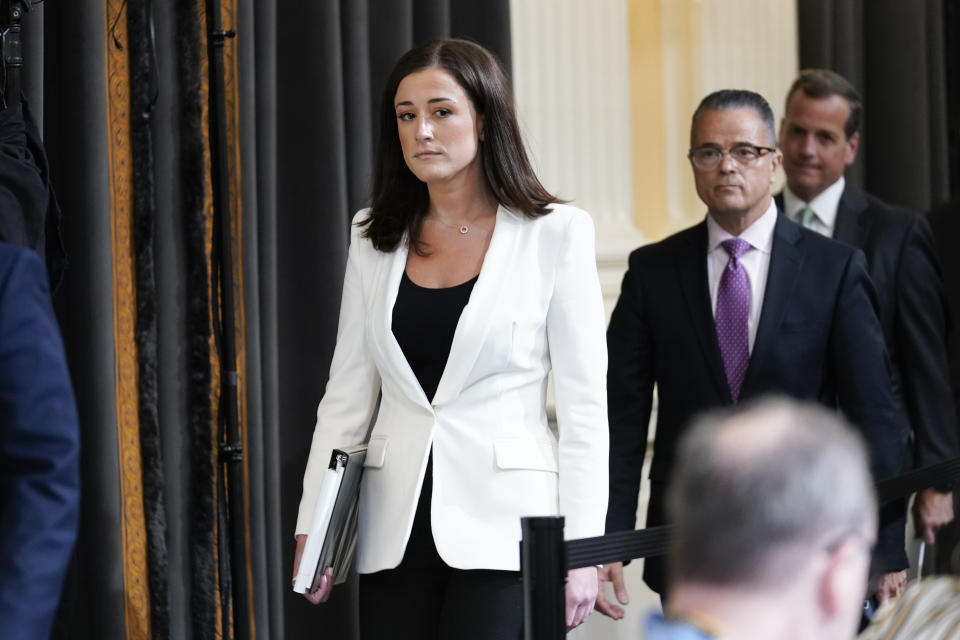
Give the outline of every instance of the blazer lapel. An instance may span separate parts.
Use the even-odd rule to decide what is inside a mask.
[[[456,328],[449,355],[433,401],[436,406],[456,397],[465,385],[479,354],[485,343],[490,324],[490,310],[496,308],[503,288],[510,279],[510,269],[513,264],[523,222],[517,215],[501,206],[497,210],[496,222],[480,273],[467,305],[463,309]]]
[[[803,251],[800,245],[801,235],[800,227],[787,219],[783,213],[779,212],[775,227],[766,287],[753,349],[741,392],[741,397],[747,396],[752,379],[752,372],[757,369],[754,363],[760,361],[771,346],[776,344],[776,331],[793,295],[800,273],[803,262]]]
[[[863,214],[869,204],[861,193],[851,187],[846,186],[838,205],[833,238],[850,246],[863,247],[872,222],[871,217]]]
[[[678,265],[681,288],[694,328],[702,349],[706,363],[721,393],[727,401],[732,403],[716,332],[716,328],[708,285],[706,260],[708,236],[706,221],[692,228],[687,236],[688,248]]]
[[[427,408],[431,406],[418,380],[392,331],[392,319],[394,307],[398,295],[400,282],[405,269],[408,252],[406,237],[386,262],[386,271],[381,282],[382,292],[380,298],[384,301],[382,321],[384,332],[382,336],[384,349],[387,361],[393,365],[395,377],[403,387],[410,398]]]

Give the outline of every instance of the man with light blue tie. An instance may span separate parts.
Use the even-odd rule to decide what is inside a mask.
[[[49,638],[64,579],[77,534],[79,511],[79,432],[77,412],[59,329],[51,306],[46,269],[38,256],[31,250],[0,242],[0,640],[38,640]]]
[[[779,214],[770,190],[780,163],[771,108],[759,94],[742,90],[723,90],[707,95],[693,115],[689,156],[698,194],[708,209],[704,222],[632,252],[619,299],[608,328],[608,400],[611,443],[607,532],[634,529],[654,387],[658,396],[657,429],[650,475],[651,493],[646,526],[666,524],[665,493],[679,439],[695,414],[775,392],[841,409],[871,443],[873,477],[884,478],[901,472],[908,431],[893,394],[883,335],[874,308],[875,299],[862,253],[805,229]],[[906,566],[901,530],[899,541],[882,540],[883,571],[898,571]],[[661,558],[647,558],[643,578],[654,591],[666,595],[665,567]],[[621,604],[627,599],[620,563],[604,566],[600,579],[612,581]],[[618,619],[624,612],[615,604],[598,597],[597,609]]]
[[[878,313],[893,367],[894,391],[906,414],[913,433],[912,466],[921,467],[941,462],[960,454],[947,357],[947,315],[940,268],[930,226],[922,216],[888,204],[845,183],[844,170],[854,162],[858,150],[863,107],[858,91],[843,76],[826,69],[808,69],[801,71],[789,90],[780,135],[787,185],[777,198],[786,215],[807,228],[864,251],[878,300]],[[933,545],[936,531],[953,519],[952,485],[946,484],[918,492],[913,504],[917,535]]]

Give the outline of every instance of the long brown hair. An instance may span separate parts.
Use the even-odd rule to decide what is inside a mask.
[[[394,101],[400,81],[412,73],[435,67],[447,72],[463,89],[471,101],[478,116],[483,118],[483,140],[478,149],[486,182],[499,203],[532,218],[550,213],[550,204],[562,202],[544,188],[532,169],[524,147],[517,121],[510,84],[499,62],[494,55],[476,43],[457,39],[440,39],[417,46],[402,56],[390,74],[382,94],[379,121],[379,133],[373,169],[373,186],[369,216],[359,224],[366,226],[364,233],[378,250],[387,252],[395,250],[407,232],[414,250],[422,254],[420,231],[430,201],[427,186],[410,171],[405,162],[397,131]]]

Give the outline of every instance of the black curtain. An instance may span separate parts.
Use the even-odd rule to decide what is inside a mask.
[[[845,76],[856,86],[864,101],[865,117],[857,163],[847,171],[848,180],[885,200],[922,211],[947,198],[950,188],[950,153],[948,149],[948,122],[956,126],[956,103],[951,116],[948,112],[948,82],[955,96],[958,79],[957,73],[947,74],[947,61],[952,58],[955,64],[957,41],[953,40],[950,50],[945,45],[947,12],[957,12],[953,0],[920,0],[913,2],[898,0],[798,0],[799,66],[830,68]],[[956,159],[955,136],[952,142]]]
[[[944,35],[945,73],[947,80],[947,116],[948,134],[947,139],[950,173],[950,194],[953,202],[960,202],[960,2],[949,1],[944,4]]]
[[[61,287],[54,298],[75,390],[81,426],[81,523],[73,565],[64,590],[61,611],[54,631],[55,637],[110,637],[125,630],[125,606],[121,538],[121,513],[115,384],[112,267],[106,103],[104,2],[78,0],[74,2],[34,6],[25,18],[28,55],[25,59],[25,93],[42,114],[43,132],[51,166],[51,174],[64,214],[62,229],[68,262]]]
[[[240,148],[243,288],[247,453],[250,499],[249,517],[254,619],[257,638],[355,637],[355,583],[337,590],[330,604],[314,608],[290,591],[295,514],[317,404],[323,392],[334,342],[350,217],[367,200],[376,108],[381,85],[398,56],[415,43],[438,36],[468,37],[486,45],[510,67],[509,0],[235,0],[234,22],[223,27],[236,30],[238,128],[234,142]],[[191,566],[191,425],[190,330],[189,233],[183,209],[193,183],[183,168],[192,143],[182,105],[191,87],[184,74],[183,2],[132,1],[134,22],[147,36],[155,66],[138,67],[142,79],[129,105],[150,110],[147,152],[154,193],[151,236],[155,306],[156,421],[162,455],[152,458],[160,466],[143,495],[166,516],[164,578],[149,585],[167,591],[142,610],[127,597],[135,586],[124,557],[121,441],[117,433],[123,371],[118,371],[114,308],[128,301],[115,299],[115,265],[132,258],[118,250],[110,215],[115,169],[110,160],[109,88],[119,79],[106,76],[106,53],[126,44],[116,28],[129,20],[123,1],[77,0],[35,5],[24,20],[24,90],[42,129],[63,214],[63,234],[68,263],[55,303],[74,380],[82,428],[82,508],[80,536],[57,621],[55,638],[147,638],[143,621],[154,615],[153,637],[201,638],[190,619],[197,599]]]

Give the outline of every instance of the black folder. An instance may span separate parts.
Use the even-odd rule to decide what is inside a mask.
[[[313,580],[310,584],[316,584],[320,574],[326,567],[331,567],[335,585],[346,581],[351,567],[356,545],[359,490],[367,448],[365,444],[333,450],[328,468],[335,472],[342,471],[330,511],[330,517],[325,531],[310,531],[302,562],[311,562],[307,548],[311,547],[311,536],[322,536],[322,543],[316,563],[312,569]],[[303,570],[310,570],[305,565]],[[304,582],[304,588],[308,588]]]
[[[343,478],[335,501],[330,523],[321,552],[318,567],[333,567],[334,584],[341,584],[347,579],[355,551],[357,535],[357,521],[360,483],[368,445],[363,444],[343,449],[334,450],[331,457],[330,467],[335,469],[338,465],[344,467]]]

